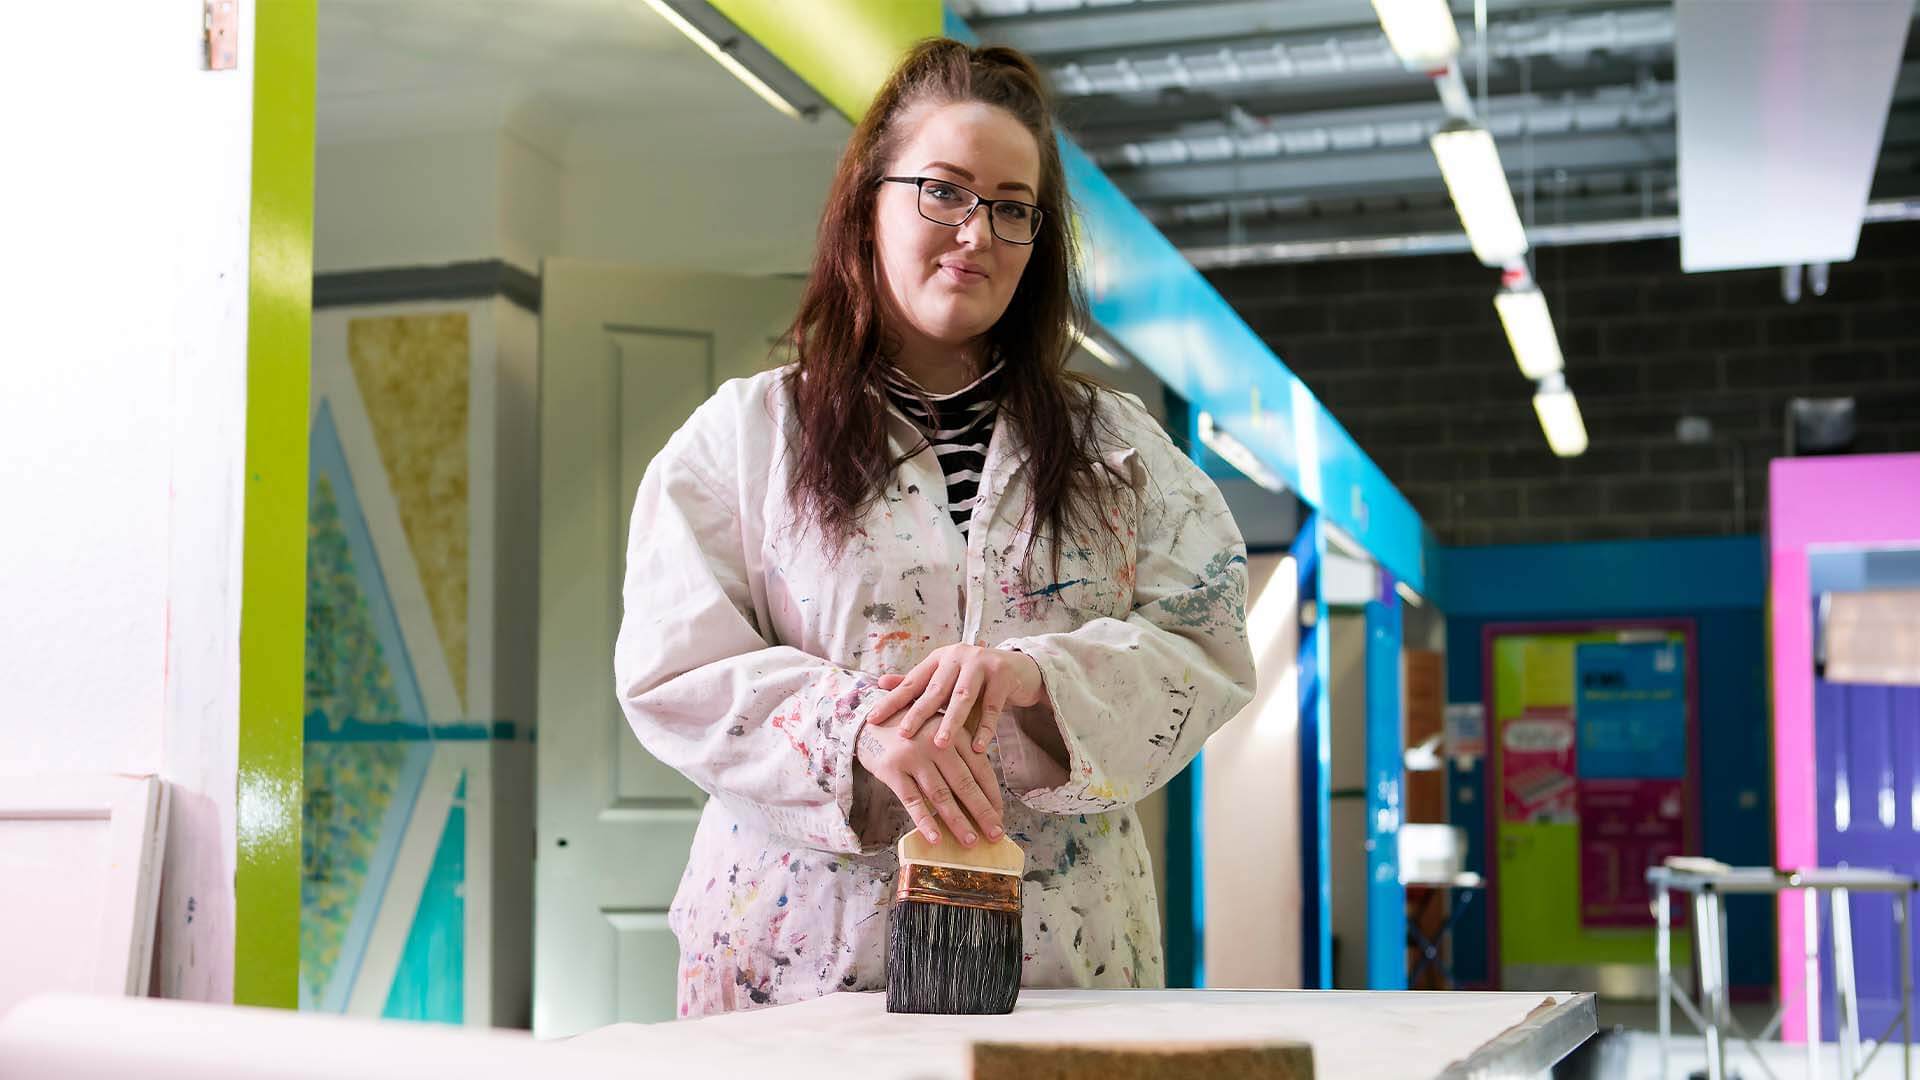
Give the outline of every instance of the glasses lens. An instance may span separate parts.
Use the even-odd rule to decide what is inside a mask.
[[[957,226],[965,220],[978,201],[970,192],[955,185],[935,180],[926,180],[920,184],[919,209],[923,216],[938,223]]]
[[[1000,202],[994,206],[991,220],[994,233],[1002,240],[1019,244],[1032,243],[1037,233],[1043,213],[1036,208],[1023,203]]]

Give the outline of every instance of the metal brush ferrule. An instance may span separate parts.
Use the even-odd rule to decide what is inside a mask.
[[[1017,875],[921,864],[911,863],[901,866],[898,876],[895,900],[924,902],[979,909],[1018,913],[1021,909],[1021,878]]]

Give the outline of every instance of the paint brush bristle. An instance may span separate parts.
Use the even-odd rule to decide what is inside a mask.
[[[930,844],[914,831],[899,841],[900,870],[894,905],[888,916],[887,1005],[888,1012],[955,1014],[1001,1014],[1013,1011],[1019,990],[1022,964],[1021,885],[1025,854],[1012,841],[1004,839],[969,849],[947,839]]]

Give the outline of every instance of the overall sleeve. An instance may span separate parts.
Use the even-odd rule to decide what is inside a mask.
[[[787,646],[770,646],[754,623],[736,488],[714,482],[711,469],[697,463],[699,441],[683,429],[650,464],[640,485],[630,528],[622,620],[613,656],[616,691],[626,717],[644,747],[745,820],[760,822],[768,832],[827,851],[872,853],[881,846],[863,842],[854,825],[855,745],[867,715],[884,695],[868,676]]]
[[[1007,639],[999,645],[1029,655],[1041,668],[1052,719],[1068,754],[1065,782],[1012,793],[1030,808],[1052,814],[1104,813],[1139,801],[1173,776],[1197,755],[1207,738],[1251,700],[1255,676],[1245,625],[1247,566],[1244,542],[1217,487],[1189,460],[1164,440],[1155,451],[1139,527],[1133,607],[1125,618],[1097,618],[1071,631]]]

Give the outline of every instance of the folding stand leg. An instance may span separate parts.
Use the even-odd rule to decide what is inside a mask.
[[[1436,890],[1426,889],[1412,918],[1407,921],[1406,932],[1407,944],[1418,952],[1418,958],[1408,972],[1406,985],[1410,989],[1414,988],[1428,967],[1437,965],[1439,960],[1439,943],[1437,939],[1430,939],[1422,929],[1424,918],[1432,903]]]
[[[1836,888],[1831,891],[1832,928],[1835,951],[1836,1017],[1842,1078],[1855,1080],[1859,1071],[1859,1022],[1852,943],[1849,889]]]
[[[1655,907],[1657,924],[1656,951],[1658,978],[1659,1080],[1667,1080],[1669,1073],[1669,1060],[1671,1032],[1672,986],[1671,955],[1670,951],[1671,901],[1669,889],[1663,881],[1657,888]]]
[[[1818,890],[1806,887],[1803,892],[1804,904],[1804,937],[1805,979],[1802,1005],[1805,1013],[1807,1059],[1807,1076],[1812,1080],[1819,1080],[1821,1073],[1820,1051],[1821,1047],[1820,1018],[1819,915]]]
[[[1706,1046],[1707,1080],[1725,1080],[1725,1069],[1722,1027],[1725,1005],[1725,989],[1720,977],[1722,969],[1717,938],[1718,919],[1714,909],[1712,890],[1704,890],[1694,897],[1694,936],[1701,981],[1702,1013],[1706,1023],[1705,1036]]]
[[[1914,1015],[1912,960],[1913,951],[1911,897],[1914,893],[1910,890],[1899,894],[1897,901],[1901,958],[1901,995],[1903,1034],[1902,1080],[1911,1080],[1912,1058],[1912,1027]]]
[[[1436,937],[1436,944],[1443,946],[1451,941],[1451,934],[1471,904],[1475,894],[1472,890],[1456,889],[1453,893],[1449,912]],[[1449,960],[1443,957],[1437,961],[1444,988],[1450,990],[1457,988],[1456,980]]]

